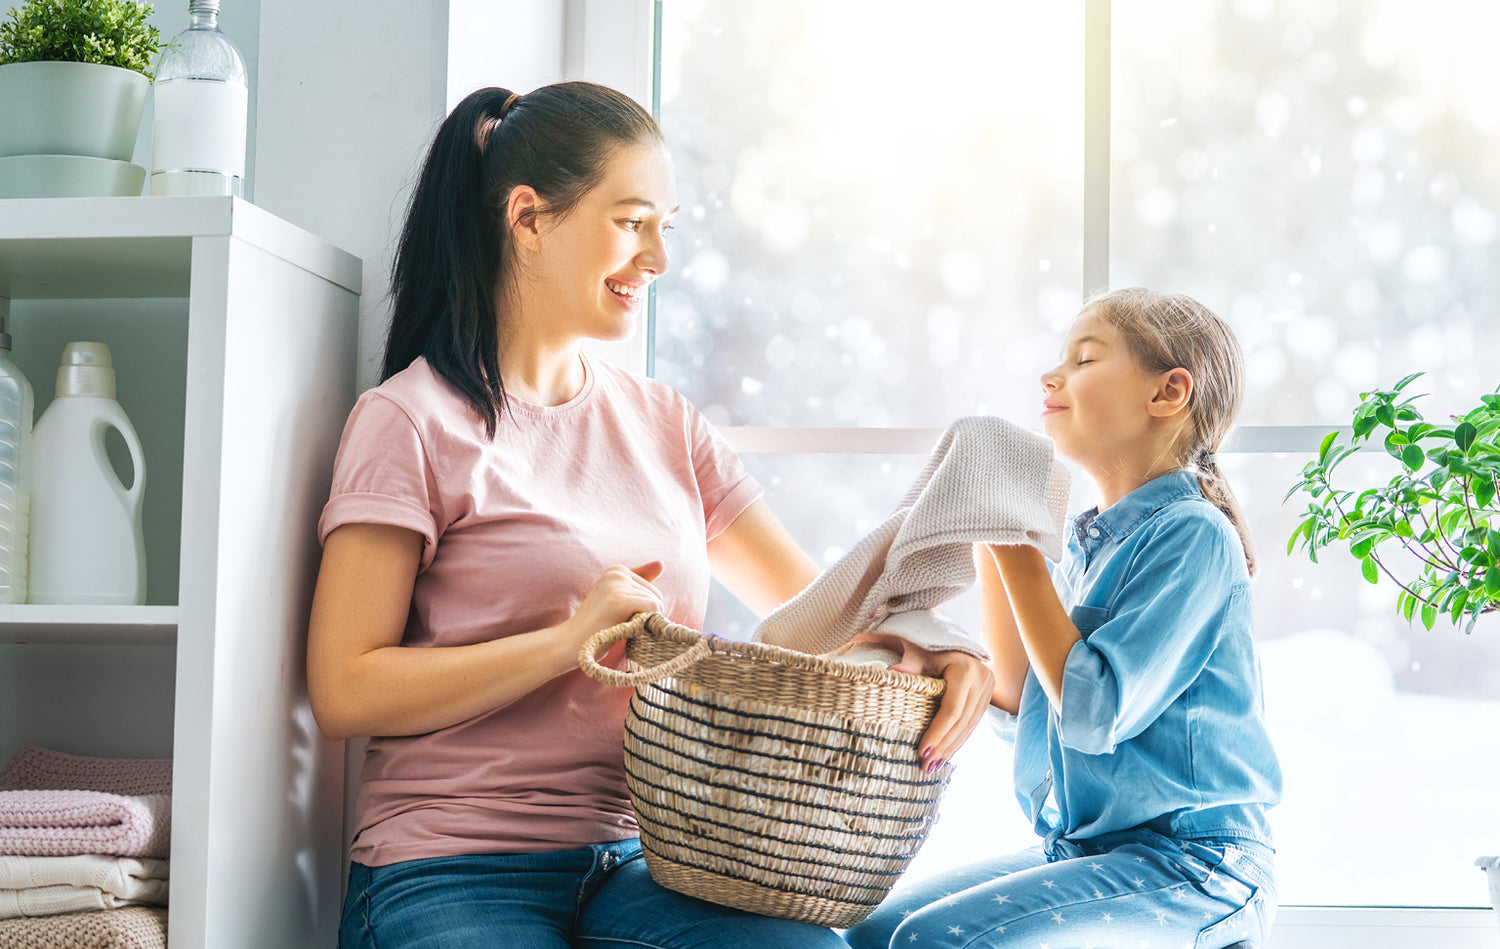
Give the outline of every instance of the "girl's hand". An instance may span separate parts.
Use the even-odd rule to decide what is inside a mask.
[[[595,633],[628,620],[637,613],[661,612],[664,608],[662,593],[651,583],[663,573],[663,562],[654,561],[636,568],[615,565],[608,568],[590,590],[576,612],[559,626],[572,650],[571,659],[575,661],[579,649]]]
[[[868,634],[859,634],[853,640],[878,643],[902,655],[901,661],[891,668],[897,671],[943,679],[946,687],[938,711],[919,742],[919,752],[928,773],[934,772],[962,746],[982,720],[991,701],[995,686],[994,673],[987,663],[966,653],[954,651],[931,652],[897,637]]]

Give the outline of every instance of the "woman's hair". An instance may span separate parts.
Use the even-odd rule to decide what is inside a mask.
[[[611,155],[622,147],[663,144],[664,140],[655,119],[631,98],[607,87],[581,81],[547,85],[524,95],[493,87],[474,91],[457,105],[438,128],[413,193],[396,252],[391,285],[392,314],[381,379],[389,379],[422,355],[484,419],[488,436],[493,437],[505,408],[505,389],[499,373],[500,318],[495,297],[505,299],[514,286],[516,251],[506,219],[509,194],[518,185],[534,187],[543,202],[539,212],[564,217],[604,178]]]
[[[1182,294],[1163,294],[1144,288],[1131,288],[1095,294],[1083,308],[1117,328],[1136,360],[1151,374],[1179,367],[1188,370],[1194,382],[1187,407],[1187,424],[1173,450],[1173,464],[1196,471],[1201,492],[1227,516],[1240,536],[1248,569],[1253,575],[1256,564],[1253,545],[1238,502],[1216,461],[1216,453],[1232,427],[1243,402],[1245,383],[1244,357],[1239,342],[1227,323],[1204,305]]]

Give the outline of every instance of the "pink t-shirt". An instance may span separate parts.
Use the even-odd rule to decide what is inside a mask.
[[[319,524],[319,541],[343,523],[379,523],[409,528],[425,539],[402,645],[420,647],[468,644],[552,626],[572,615],[607,566],[663,561],[667,568],[655,584],[665,596],[665,614],[678,623],[701,629],[710,579],[705,547],[762,492],[724,440],[683,396],[661,384],[601,363],[586,360],[587,380],[578,396],[562,406],[538,407],[511,399],[492,441],[478,416],[422,358],[359,398],[345,429],[336,460],[331,496]],[[630,690],[603,686],[574,669],[507,707],[428,734],[370,739],[362,767],[352,859],[371,866],[437,856],[558,850],[635,836],[638,832],[623,774],[623,720]]]

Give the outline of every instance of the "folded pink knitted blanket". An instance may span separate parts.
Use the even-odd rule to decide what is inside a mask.
[[[65,856],[83,854],[161,858],[170,856],[171,776],[170,759],[119,759],[76,756],[29,746],[17,754],[0,773],[0,853],[23,856]]]
[[[0,921],[0,949],[166,949],[167,910],[157,907],[127,907],[103,911],[80,913],[36,919],[16,919]]]

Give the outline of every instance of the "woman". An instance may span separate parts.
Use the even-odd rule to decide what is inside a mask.
[[[372,735],[361,775],[341,942],[344,947],[572,946],[753,947],[843,945],[828,929],[729,910],[662,889],[646,873],[624,778],[621,745],[628,690],[605,688],[576,670],[577,651],[592,633],[646,610],[701,629],[711,573],[751,607],[763,613],[801,590],[818,571],[760,500],[760,490],[713,428],[677,392],[584,356],[583,339],[618,339],[632,333],[650,285],[669,265],[664,237],[677,206],[670,162],[657,124],[632,99],[598,85],[564,82],[521,95],[490,88],[466,97],[439,128],[411,202],[393,270],[394,309],[381,385],[361,396],[346,427],[319,532],[325,548],[309,629],[309,690],[319,726],[331,738]],[[918,657],[926,671],[948,678],[954,694],[923,740],[946,756],[967,738],[992,686],[987,667],[962,653]]]

